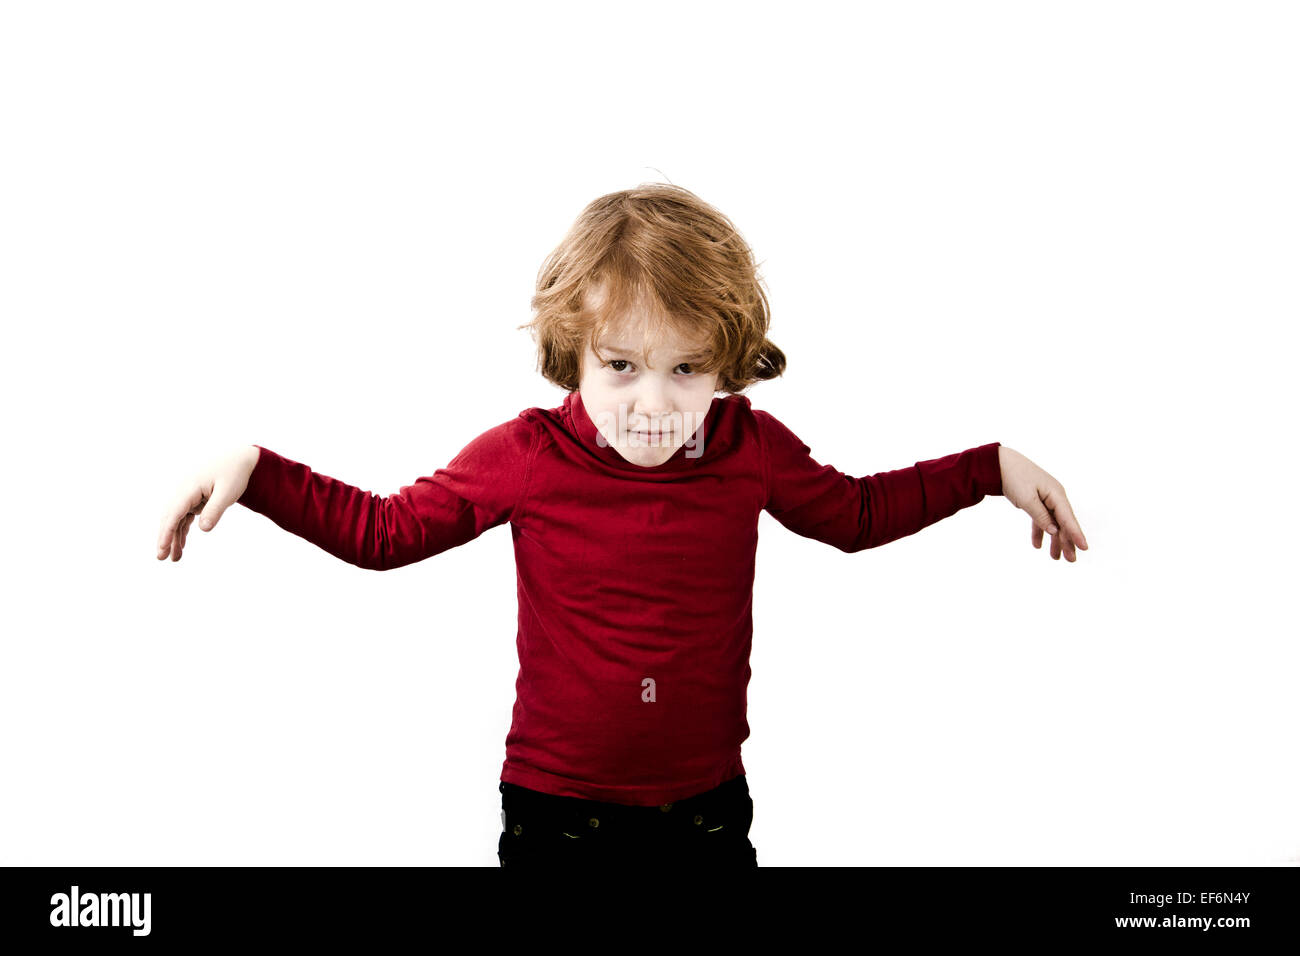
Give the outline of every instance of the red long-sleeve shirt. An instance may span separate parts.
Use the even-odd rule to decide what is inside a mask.
[[[350,564],[377,571],[408,565],[468,542],[490,528],[510,522],[516,558],[520,673],[501,780],[548,793],[632,805],[655,806],[704,792],[743,772],[741,744],[749,735],[746,711],[752,629],[752,596],[759,515],[764,510],[795,533],[853,552],[898,540],[1002,490],[996,442],[902,469],[854,478],[811,458],[809,447],[770,413],[753,408],[746,396],[716,397],[694,439],[660,466],[633,465],[604,443],[576,391],[554,409],[530,408],[474,438],[448,465],[386,497],[363,491],[260,447],[259,461],[239,502]]]

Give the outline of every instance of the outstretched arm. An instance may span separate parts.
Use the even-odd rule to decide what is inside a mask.
[[[825,542],[849,553],[879,546],[912,534],[991,495],[1002,494],[998,443],[994,442],[940,458],[922,461],[906,468],[855,478],[814,460],[807,445],[770,413],[755,409],[766,469],[767,495],[766,509],[781,524],[798,534]]]
[[[447,465],[386,497],[365,491],[323,474],[261,446],[257,463],[238,503],[271,519],[277,525],[347,562],[366,569],[387,570],[411,564],[473,540],[483,532],[510,519],[522,494],[537,435],[535,423],[519,417],[480,434]]]

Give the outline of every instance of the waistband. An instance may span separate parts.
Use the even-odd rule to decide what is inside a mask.
[[[517,810],[553,818],[578,818],[594,816],[601,819],[616,820],[649,820],[670,812],[674,815],[704,814],[707,810],[749,801],[749,790],[745,774],[741,774],[708,791],[661,806],[632,806],[549,794],[502,781],[498,784],[502,799],[502,807],[508,814]]]

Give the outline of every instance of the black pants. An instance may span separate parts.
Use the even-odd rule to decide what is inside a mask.
[[[658,807],[638,807],[552,795],[504,782],[499,783],[504,828],[499,838],[498,855],[501,866],[513,868],[673,868],[679,870],[684,864],[697,868],[757,868],[756,851],[747,837],[753,818],[753,804],[744,774],[706,792]]]

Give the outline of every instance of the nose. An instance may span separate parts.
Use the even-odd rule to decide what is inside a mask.
[[[673,407],[664,384],[653,380],[654,376],[646,376],[642,383],[634,404],[632,419],[639,427],[649,427],[659,422],[669,426]]]

